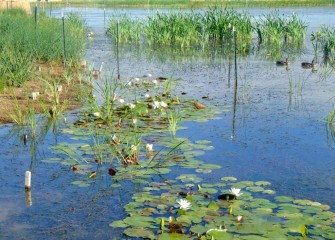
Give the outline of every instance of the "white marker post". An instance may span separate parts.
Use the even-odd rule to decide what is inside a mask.
[[[25,191],[30,191],[31,187],[31,173],[30,171],[26,171],[25,174]]]
[[[31,173],[30,171],[26,171],[25,174],[25,196],[26,206],[30,207],[31,205],[32,207],[32,201],[31,190],[30,192],[31,188]]]

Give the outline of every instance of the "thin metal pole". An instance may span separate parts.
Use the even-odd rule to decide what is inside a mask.
[[[52,15],[52,1],[50,0],[50,18]]]
[[[233,140],[235,136],[235,117],[236,113],[237,97],[237,52],[236,35],[236,31],[235,27],[233,27],[234,45],[234,54],[235,72],[234,90],[234,95],[233,110],[232,123],[232,127],[231,140]]]
[[[37,27],[37,4],[35,4],[34,12],[35,26],[35,30]]]
[[[106,29],[105,25],[106,15],[106,9],[104,7],[104,31]]]
[[[116,41],[117,59],[117,77],[120,81],[121,77],[120,78],[119,64],[119,21],[117,21],[116,36],[117,34],[116,39],[117,37]]]
[[[63,38],[63,62],[65,69],[66,67],[66,45],[65,30],[65,21],[64,14],[62,11],[62,22]]]

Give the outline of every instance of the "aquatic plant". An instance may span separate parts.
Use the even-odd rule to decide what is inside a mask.
[[[331,67],[335,68],[335,29],[330,27],[324,26],[322,26],[320,30],[312,33],[311,38],[314,48],[319,49],[319,45],[323,52],[323,62],[327,65],[328,63]]]
[[[107,30],[108,34],[111,35],[115,42],[119,41],[120,42],[138,44],[141,38],[141,35],[143,26],[141,22],[141,20],[128,17],[126,14],[116,13],[110,19],[108,24],[109,26]]]
[[[172,136],[175,136],[177,130],[180,123],[182,119],[181,115],[178,109],[173,110],[169,111],[168,116],[169,128],[170,133],[171,131]]]
[[[43,108],[43,111],[47,117],[52,118],[57,118],[64,112],[66,108],[67,100],[65,99],[62,103],[60,100],[60,96],[62,93],[62,88],[60,82],[62,81],[58,80],[53,80],[52,82],[48,82],[47,80],[42,79],[40,80],[44,83],[47,90],[48,98],[48,104],[41,99],[40,100],[41,107]]]
[[[258,45],[262,45],[262,48],[267,48],[267,53],[272,55],[272,60],[274,57],[278,57],[279,54],[275,54],[272,52],[283,52],[289,55],[291,55],[298,51],[298,53],[302,49],[306,35],[307,25],[304,21],[298,18],[296,14],[293,13],[292,16],[280,15],[278,10],[277,10],[265,15],[256,20],[254,28],[258,38]]]
[[[36,133],[37,125],[36,112],[35,108],[32,106],[29,99],[27,99],[27,104],[28,108],[27,112],[26,121],[30,128],[31,133],[31,137],[33,140],[36,139]]]
[[[188,12],[176,11],[172,11],[168,13],[159,12],[150,16],[145,20],[135,20],[125,15],[113,17],[110,23],[109,32],[115,39],[116,35],[116,28],[118,25],[119,37],[120,42],[145,42],[150,45],[177,46],[183,49],[192,46],[207,48],[213,44],[221,44],[226,43],[232,40],[232,26],[234,25],[238,30],[239,51],[244,52],[250,51],[249,46],[252,39],[252,29],[251,18],[246,14],[237,13],[236,11],[224,9],[217,7],[213,7],[203,13],[192,11]]]
[[[17,125],[21,126],[25,126],[26,121],[25,112],[22,105],[20,103],[17,97],[14,97],[14,104],[15,102],[14,109],[14,113],[9,113],[9,115],[12,121]]]
[[[184,239],[234,239],[238,238],[255,239],[289,238],[293,236],[299,237],[324,238],[333,238],[335,234],[335,229],[332,225],[335,218],[335,214],[329,211],[330,206],[313,201],[302,199],[296,199],[286,196],[276,196],[274,191],[268,188],[272,184],[264,181],[253,182],[249,181],[238,182],[236,178],[230,177],[223,177],[218,183],[203,183],[201,178],[191,174],[186,174],[178,177],[174,180],[168,180],[164,182],[154,182],[146,184],[142,191],[134,194],[133,201],[125,205],[124,209],[129,215],[123,219],[112,222],[109,227],[118,228],[125,228],[123,234],[132,237],[150,239]],[[243,188],[243,195],[239,194],[239,200],[217,200],[217,196],[220,192],[227,193],[229,187],[232,189]],[[275,196],[268,201],[268,195]],[[234,190],[235,194],[241,193]],[[180,205],[175,205],[176,200]]]

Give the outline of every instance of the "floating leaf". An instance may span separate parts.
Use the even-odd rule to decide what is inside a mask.
[[[207,230],[203,225],[197,224],[198,225],[193,225],[190,229],[191,232],[196,233],[202,234],[206,232]]]
[[[211,201],[208,205],[208,209],[210,210],[214,210],[215,211],[219,209],[219,207],[215,201]]]
[[[90,184],[84,181],[74,181],[71,183],[80,187],[86,187],[90,186]]]
[[[237,178],[233,177],[224,177],[220,179],[223,181],[237,181]]]
[[[158,236],[158,240],[186,240],[186,238],[184,234],[174,233],[164,233]]]
[[[271,185],[271,183],[266,181],[259,181],[255,182],[255,185],[258,186],[266,186]]]
[[[122,233],[126,235],[126,236],[133,237],[149,239],[155,239],[155,236],[153,232],[152,231],[145,228],[128,228]]]
[[[124,223],[124,221],[120,220],[116,220],[118,221],[115,221],[109,224],[110,227],[117,228],[125,228],[129,226],[128,224]]]
[[[128,224],[129,226],[136,227],[152,227],[152,225],[150,225],[154,222],[154,218],[146,216],[129,216],[131,217],[127,217],[124,219],[124,223]]]

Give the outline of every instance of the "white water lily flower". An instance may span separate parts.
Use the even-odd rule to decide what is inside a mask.
[[[124,103],[126,101],[123,99],[119,99],[120,104],[121,103]]]
[[[152,74],[148,73],[150,74],[147,74],[148,77],[152,77]]]
[[[134,125],[138,124],[137,123],[137,119],[134,119],[132,120]]]
[[[118,141],[118,140],[115,134],[112,136],[112,140],[114,141]]]
[[[130,80],[127,84],[128,86],[132,86],[132,82]]]
[[[191,203],[188,201],[184,199],[179,199],[181,200],[177,200],[178,204],[180,205],[179,208],[183,210],[187,210],[191,208]]]
[[[153,150],[153,144],[146,144],[146,150],[149,151],[149,152]]]
[[[236,221],[239,222],[241,222],[243,218],[244,217],[240,215],[236,217]]]
[[[161,107],[166,108],[168,106],[165,102],[161,101],[160,104]]]
[[[94,111],[93,116],[98,117],[100,117],[100,113],[99,112],[95,112]]]
[[[158,84],[158,81],[155,79],[151,82],[156,85]]]
[[[145,94],[145,98],[148,99],[150,98],[150,94],[146,93],[148,94]]]
[[[229,190],[230,194],[237,196],[239,196],[243,194],[244,193],[240,193],[240,190],[242,189],[235,188],[233,187]]]
[[[135,108],[135,104],[130,103],[129,106],[130,109],[134,109]]]
[[[135,78],[135,81],[138,82],[141,80],[139,78]]]
[[[154,101],[153,105],[154,109],[161,107],[160,106],[160,102],[158,101]]]

